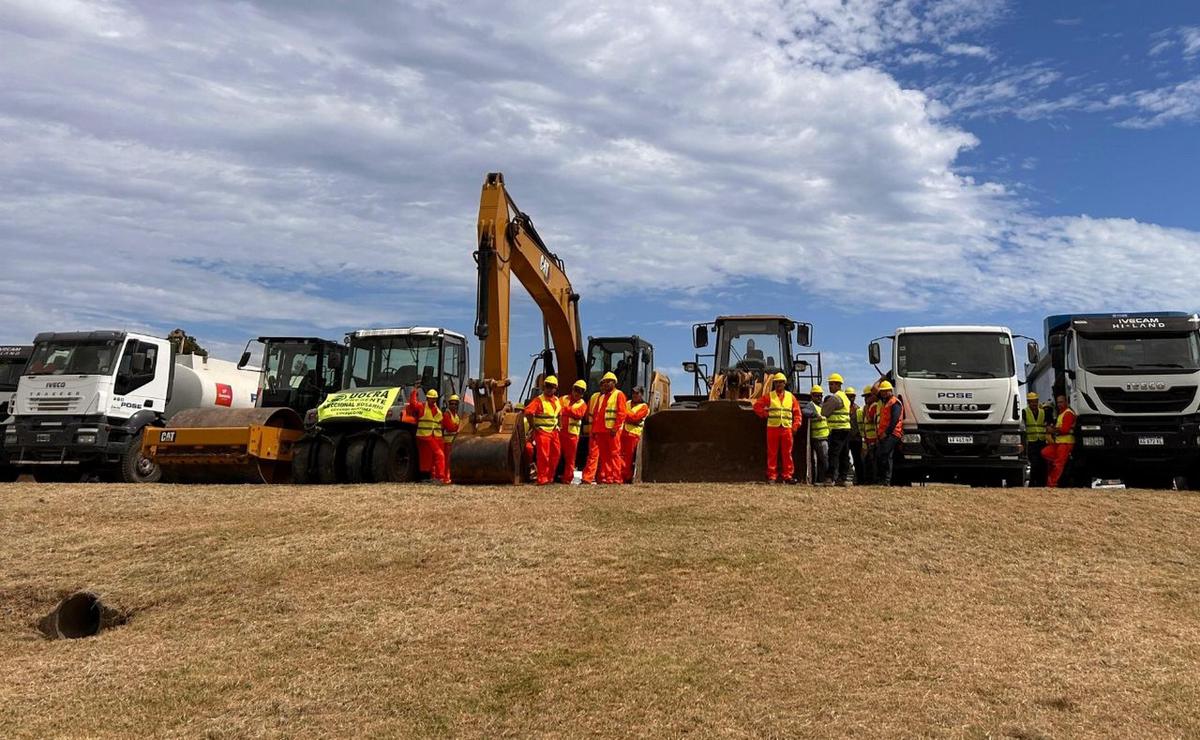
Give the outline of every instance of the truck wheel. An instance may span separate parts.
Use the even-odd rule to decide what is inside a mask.
[[[332,484],[346,481],[344,452],[345,448],[345,435],[339,434],[332,435],[323,436],[317,440],[316,459],[316,480],[322,484]]]
[[[6,467],[0,467],[0,482],[12,482],[16,481],[20,474],[19,469],[12,467],[4,466]]]
[[[375,481],[382,482],[404,483],[416,480],[418,471],[418,460],[415,439],[409,430],[392,430],[381,435],[374,446],[372,453],[372,476]]]
[[[345,460],[346,482],[354,484],[374,482],[373,450],[379,438],[371,433],[362,433],[349,438],[345,448]]]
[[[292,471],[292,483],[298,485],[307,485],[315,482],[313,454],[314,448],[311,439],[302,439],[295,444],[293,448]]]
[[[162,477],[161,467],[152,460],[142,455],[142,445],[144,429],[131,438],[127,448],[122,456],[119,468],[121,480],[126,483],[158,483]]]

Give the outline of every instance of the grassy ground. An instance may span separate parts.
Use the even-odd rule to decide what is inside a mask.
[[[1200,736],[1200,497],[1181,493],[932,489],[911,490],[658,486],[556,490],[406,487],[146,487],[13,484],[0,488],[0,736],[91,735],[624,735],[1037,737]],[[46,641],[32,627],[64,591],[87,587],[133,613],[129,623],[90,640]]]

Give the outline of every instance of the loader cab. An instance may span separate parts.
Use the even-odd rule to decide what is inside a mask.
[[[631,396],[634,386],[642,386],[648,393],[653,384],[654,366],[654,354],[652,345],[637,336],[631,337],[589,337],[588,346],[586,374],[589,390],[598,390],[602,376],[607,372],[613,372],[617,377],[617,388],[624,392],[627,397]]]
[[[780,371],[789,376],[789,386],[794,390],[807,388],[814,378],[819,378],[819,355],[815,353],[801,353],[797,349],[811,346],[812,324],[794,321],[784,316],[753,315],[718,317],[714,322],[693,325],[694,346],[699,350],[713,345],[711,352],[698,352],[693,362],[684,362],[684,369],[694,375],[696,396],[709,391],[716,376],[745,371],[758,380]],[[809,356],[817,358],[816,368],[810,360]]]
[[[453,394],[464,395],[469,355],[464,335],[439,328],[408,327],[406,328],[360,330],[347,335],[348,347],[342,386],[345,390],[400,387],[407,389],[420,383],[423,390],[437,389],[443,397]]]
[[[328,394],[340,390],[347,349],[343,344],[315,337],[260,337],[255,340],[262,345],[262,362],[257,403],[260,408],[290,408],[301,414],[319,405]],[[238,364],[240,369],[249,365],[251,354],[248,345]]]

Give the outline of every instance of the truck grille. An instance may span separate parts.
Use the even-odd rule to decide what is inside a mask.
[[[71,411],[74,407],[77,399],[73,398],[35,398],[31,400],[31,407],[34,412],[45,413],[65,413]]]
[[[1096,391],[1100,401],[1115,413],[1178,413],[1183,411],[1195,400],[1197,386],[1180,386],[1163,391],[1129,391],[1116,387],[1097,387]]]

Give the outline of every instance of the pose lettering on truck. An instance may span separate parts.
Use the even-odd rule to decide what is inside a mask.
[[[1046,348],[1028,370],[1029,385],[1046,403],[1063,394],[1076,414],[1076,441],[1066,473],[1066,483],[1089,484],[1104,478],[1155,485],[1174,484],[1181,487],[1196,484],[1200,450],[1200,317],[1184,312],[1055,315],[1045,319]]]
[[[1014,334],[1003,326],[932,326],[899,328],[892,338],[892,370],[887,374],[904,404],[904,432],[895,460],[897,480],[939,480],[991,485],[1022,486],[1026,465],[1021,432],[1021,394],[1014,351]],[[878,339],[869,345],[870,362],[878,367],[882,354]],[[1029,344],[1030,357],[1036,356],[1036,344]]]
[[[162,426],[170,416],[180,409],[220,405],[242,409],[254,406],[258,380],[257,370],[240,370],[235,363],[194,355],[176,355],[167,340],[133,332],[98,331],[38,334],[33,353],[17,388],[11,425],[6,430],[5,442],[12,464],[31,473],[39,480],[74,480],[94,475],[130,482],[157,481],[162,474],[157,465],[143,455],[141,441],[145,428]]]

